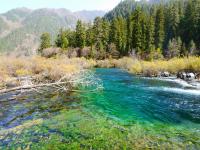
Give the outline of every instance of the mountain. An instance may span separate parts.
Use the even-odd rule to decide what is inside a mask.
[[[80,18],[81,18],[86,21],[90,20],[90,21],[94,20],[97,16],[100,16],[101,17],[105,15],[105,12],[103,11],[92,11],[82,10],[84,11],[80,11],[73,13]]]
[[[9,11],[3,14],[0,14],[0,52],[7,52],[16,51],[21,53],[30,54],[39,46],[39,39],[40,35],[44,32],[49,32],[51,35],[53,40],[58,32],[60,28],[68,28],[72,29],[75,28],[76,23],[79,18],[85,22],[91,22],[94,18],[98,16],[102,17],[106,13],[102,11],[86,11],[72,12],[66,9],[48,9],[46,8],[42,9],[32,10],[25,8],[18,8]]]

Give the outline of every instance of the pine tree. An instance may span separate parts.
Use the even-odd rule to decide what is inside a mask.
[[[156,14],[155,29],[155,44],[156,48],[162,49],[163,48],[163,44],[165,35],[164,30],[164,15],[163,8],[164,7],[160,6],[157,11]]]
[[[97,50],[99,59],[105,58],[106,53],[107,45],[109,42],[109,27],[108,22],[104,21],[102,18],[98,17],[96,18],[95,18],[93,27],[94,35],[94,39],[96,50]]]
[[[184,17],[181,21],[181,35],[184,42],[185,43],[186,43],[187,48],[188,46],[190,41],[192,40],[193,36],[193,29],[194,31],[193,24],[193,8],[192,1],[187,1],[185,10]]]
[[[109,38],[109,42],[110,44],[113,43],[115,44],[117,40],[117,30],[118,22],[117,18],[114,18],[111,23],[111,28]]]
[[[169,41],[168,48],[168,56],[169,58],[178,57],[180,56],[182,46],[182,42],[179,36],[177,39],[173,38],[173,39]]]
[[[83,48],[85,47],[86,41],[86,34],[85,27],[82,22],[83,21],[79,20],[77,21],[76,30],[76,47]]]
[[[143,12],[142,11],[141,18],[141,22],[142,32],[142,36],[141,40],[142,44],[141,51],[142,49],[142,55],[144,55],[147,51],[147,46],[148,48],[147,44],[148,44],[147,38],[147,34],[149,30],[148,25],[149,25],[148,22],[147,15]]]
[[[92,25],[88,25],[88,29],[86,31],[86,45],[89,46],[93,46],[94,44],[94,33],[93,26]]]
[[[179,12],[177,3],[174,3],[172,7],[172,10],[169,12],[173,13],[171,15],[171,23],[172,33],[172,37],[177,37],[179,32],[179,28],[180,20]]]
[[[63,36],[62,39],[62,43],[61,48],[63,49],[67,49],[68,47],[69,42],[68,41],[67,37]]]
[[[196,47],[196,45],[193,40],[191,40],[189,46],[189,54],[192,55],[197,55],[198,53]]]
[[[57,47],[59,47],[63,49],[64,50],[68,48],[69,42],[67,38],[67,31],[65,31],[62,29],[60,29],[60,33],[58,35],[55,43]]]
[[[98,17],[96,18],[95,18],[93,27],[94,37],[94,41],[95,43],[99,43],[102,42],[103,36],[103,22],[102,18]]]
[[[108,21],[104,20],[103,19],[102,26],[103,31],[102,29],[103,32],[102,35],[102,40],[103,46],[106,51],[108,50],[109,42],[109,37],[110,29],[110,25]]]
[[[176,38],[180,35],[179,34],[180,18],[178,4],[180,3],[177,2],[175,3],[170,4],[166,9],[165,7],[165,34],[166,32],[164,43],[164,48],[166,48],[166,44],[168,43],[170,39],[175,38]]]
[[[51,41],[50,34],[48,33],[43,33],[40,38],[41,41],[39,50],[41,51],[41,50],[51,47]]]
[[[90,54],[89,54],[91,58],[96,58],[96,56],[94,46],[95,43],[94,38],[95,37],[94,32],[93,26],[90,24],[89,23],[88,28],[86,31],[86,46],[89,46],[90,48]]]
[[[121,17],[120,16],[117,20],[117,25],[116,29],[117,27],[116,39],[115,43],[117,47],[117,48],[121,55],[125,55],[126,53],[126,24],[125,20]]]
[[[67,38],[69,43],[68,46],[72,47],[76,47],[76,32],[75,31],[67,30],[66,33]]]
[[[141,8],[137,7],[135,11],[132,16],[133,25],[132,30],[133,28],[132,35],[132,48],[136,50],[136,53],[139,53],[142,47],[142,38],[143,34],[142,32],[141,17]]]
[[[155,38],[155,22],[153,17],[151,16],[150,16],[148,21],[147,28],[148,28],[146,37],[147,39],[146,38],[147,43],[146,47],[147,45],[147,53],[149,53],[155,49],[154,40],[155,42],[154,36]]]
[[[199,43],[200,39],[200,0],[193,0],[193,13],[192,18],[194,18],[193,21],[194,28],[193,33],[193,38],[195,43],[199,45],[197,46],[200,46],[200,41]]]
[[[178,0],[170,0],[163,2],[155,3],[150,5],[144,1],[135,3],[134,7],[127,12],[127,9],[124,13],[125,6],[122,5],[116,14],[113,14],[113,17],[109,18],[106,17],[102,18],[99,17],[95,18],[93,25],[92,24],[88,25],[87,30],[84,24],[79,20],[76,26],[76,31],[67,30],[64,35],[60,34],[59,35],[56,42],[59,47],[65,48],[69,46],[74,47],[78,47],[82,48],[85,46],[91,46],[91,53],[95,53],[96,56],[103,58],[114,49],[115,53],[122,56],[128,55],[131,51],[135,50],[138,56],[142,58],[146,58],[150,57],[154,59],[157,58],[161,58],[163,53],[167,56],[174,57],[196,54],[200,54],[198,51],[200,48],[200,0],[186,0],[182,1]],[[105,19],[111,19],[108,21]]]
[[[127,26],[127,32],[126,37],[127,35],[126,40],[126,54],[130,53],[132,45],[131,46],[132,41],[131,43],[132,35],[132,27],[131,16],[130,14],[127,20],[127,24],[126,22]]]

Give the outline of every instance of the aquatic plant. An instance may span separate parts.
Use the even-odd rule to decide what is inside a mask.
[[[162,125],[156,124],[152,127],[148,125],[136,124],[130,126],[125,126],[109,119],[109,120],[102,116],[91,114],[86,113],[80,110],[72,110],[68,111],[63,111],[58,115],[42,122],[36,125],[31,128],[26,128],[25,125],[19,126],[24,128],[22,131],[20,128],[20,134],[13,129],[9,131],[13,131],[12,137],[8,134],[0,138],[6,140],[8,137],[11,141],[7,147],[8,148],[20,148],[24,149],[29,147],[31,149],[98,149],[171,149],[200,148],[198,141],[199,139],[198,135],[193,134],[185,129],[179,129],[175,127],[166,125]]]

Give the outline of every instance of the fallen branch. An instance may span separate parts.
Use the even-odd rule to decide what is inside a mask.
[[[21,86],[13,88],[0,90],[0,94],[6,93],[14,91],[23,90],[33,89],[43,87],[51,87],[55,85],[63,85],[68,83],[66,82],[61,82],[59,83],[55,83],[43,84],[28,86],[30,85],[26,86]]]
[[[39,93],[43,93],[41,92],[43,90],[44,93],[44,88],[46,87],[51,88],[56,90],[54,91],[64,91],[62,92],[71,91],[79,91],[77,90],[73,90],[73,87],[83,86],[84,87],[91,86],[96,87],[91,91],[95,91],[102,88],[103,87],[98,79],[94,77],[93,73],[89,71],[82,71],[77,74],[71,74],[65,75],[58,80],[59,81],[55,81],[52,83],[37,83],[37,79],[36,81],[35,78],[31,77],[25,77],[18,79],[20,78],[16,79],[19,81],[20,85],[20,86],[12,88],[6,89],[0,89],[0,94],[3,94],[15,91],[19,91],[24,92],[32,90],[37,92]],[[53,81],[48,81],[51,82]],[[42,90],[40,91],[38,90]]]

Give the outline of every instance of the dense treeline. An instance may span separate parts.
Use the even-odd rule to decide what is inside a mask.
[[[132,55],[136,55],[141,58],[149,60],[163,58],[163,56],[167,58],[195,55],[199,55],[200,53],[200,0],[170,0],[167,2],[152,3],[148,2],[134,2],[135,6],[132,12],[114,16],[111,20],[109,17],[99,18],[99,17],[94,20],[93,24],[85,24],[78,20],[75,31],[69,30],[60,30],[55,43],[56,46],[66,50],[70,48],[79,48],[82,50],[87,50],[87,57],[90,57],[98,59],[103,59],[110,56],[117,57]],[[51,45],[46,46],[42,43],[49,43],[50,39],[45,32],[41,37],[42,42],[41,45],[41,50],[50,46]],[[122,4],[127,1],[120,3],[120,7],[124,9]]]

